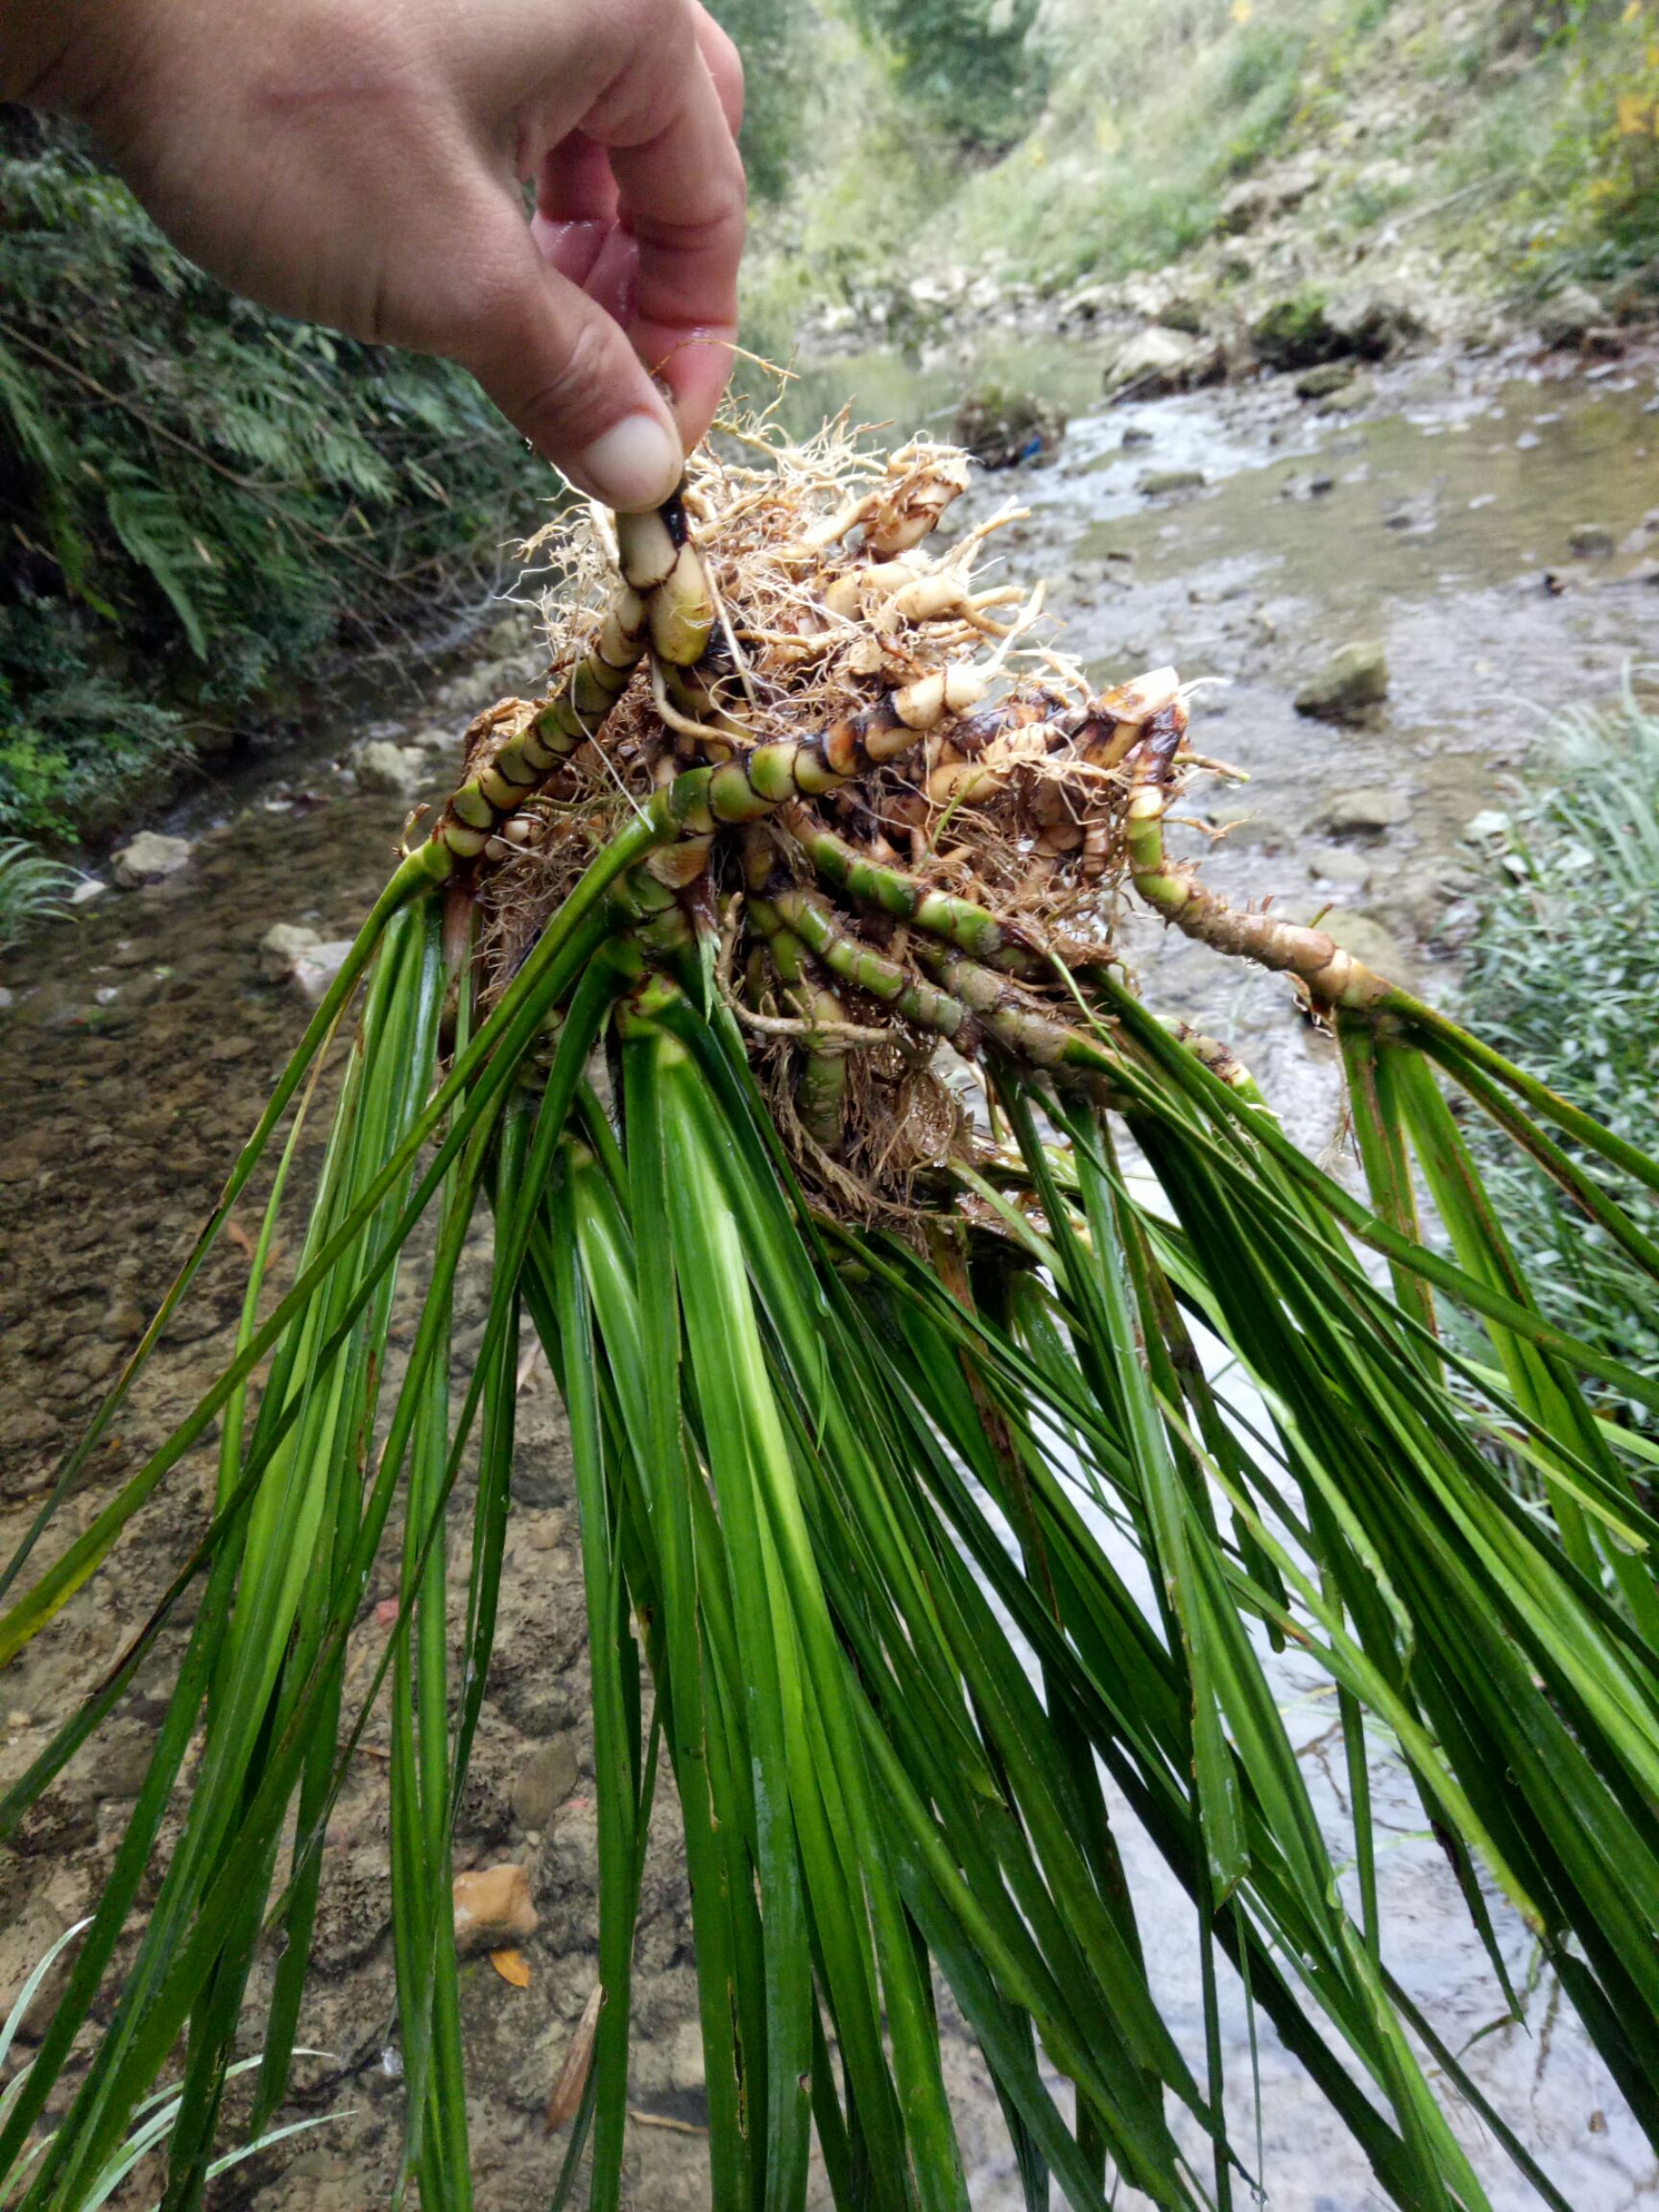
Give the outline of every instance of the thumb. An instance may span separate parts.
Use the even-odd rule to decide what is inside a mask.
[[[478,301],[452,350],[514,424],[582,491],[622,512],[656,507],[674,491],[684,468],[682,442],[673,418],[616,320],[545,261],[527,229],[514,223],[512,244],[492,278],[475,270]]]

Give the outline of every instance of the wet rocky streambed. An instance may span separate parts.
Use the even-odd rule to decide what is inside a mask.
[[[1620,365],[1598,381],[1417,361],[1309,403],[1286,380],[1100,409],[1096,363],[1052,345],[975,364],[1071,405],[1073,422],[1055,462],[985,478],[969,497],[970,522],[1012,495],[1031,512],[997,541],[1022,576],[1046,575],[1061,645],[1104,682],[1166,660],[1203,677],[1193,741],[1250,779],[1210,790],[1211,881],[1334,928],[1351,949],[1437,996],[1451,986],[1479,856],[1464,836],[1552,710],[1610,696],[1626,662],[1659,659],[1659,424],[1652,374]],[[64,1447],[98,1402],[177,1264],[302,1023],[303,996],[381,884],[411,796],[436,795],[470,711],[539,674],[529,626],[504,609],[484,661],[381,695],[369,725],[343,712],[195,797],[161,828],[188,847],[180,866],[135,888],[111,887],[4,963],[0,1007],[0,1548],[10,1553]],[[560,1413],[544,1367],[523,1374],[516,1497],[496,1655],[458,1835],[457,1864],[524,1866],[537,1923],[518,1942],[531,1981],[515,1988],[479,1956],[463,1972],[480,2212],[545,2200],[564,2153],[542,2109],[595,1975],[594,1823],[578,1537]],[[331,2055],[301,2066],[295,2110],[337,2116],[219,2184],[228,2203],[358,2212],[389,2200],[401,2095],[393,2015],[383,1726],[373,1725],[328,1831],[315,1978],[301,2039]],[[1515,1921],[1494,1910],[1527,2016],[1474,2041],[1465,2062],[1575,2207],[1603,2212],[1659,2203],[1659,2168]],[[702,2073],[685,1885],[672,1805],[661,1804],[644,1879],[628,2201],[637,2212],[705,2202]],[[78,1760],[0,1861],[0,2009],[54,1936],[89,1909],[141,1777],[180,1623],[95,1753]],[[0,1682],[0,1780],[13,1778],[153,1605],[200,1527],[214,1457],[206,1447],[182,1464],[108,1568]],[[1232,1042],[1306,1146],[1335,1159],[1341,1135],[1333,1060],[1278,983],[1139,924],[1126,941],[1150,1000]],[[1389,1962],[1457,2050],[1501,2015],[1503,2005],[1420,1811],[1381,1738],[1371,1751]],[[250,1204],[221,1245],[63,1522],[77,1529],[210,1382],[228,1352],[256,1214]],[[1265,2200],[1280,2212],[1367,2212],[1383,2202],[1354,2149],[1263,2029],[1260,2096]],[[1185,1900],[1121,1808],[1118,1814],[1160,1998],[1195,2060],[1203,2052],[1198,1955]],[[805,379],[794,401],[947,429],[962,364],[920,374],[886,360],[843,360]],[[1014,2165],[977,2053],[957,2037],[949,2063],[979,2208],[1019,2203]],[[1346,1789],[1333,1697],[1287,1660],[1275,1677],[1323,1817],[1345,1835]],[[1300,714],[1294,703],[1341,648],[1363,645],[1359,687],[1386,693],[1343,721]],[[1227,1991],[1231,2117],[1247,2146],[1256,2129],[1244,2005]],[[1475,2116],[1459,2123],[1499,2212],[1536,2202]],[[481,1237],[459,1282],[458,1374],[476,1346],[489,1251]],[[367,1681],[389,1630],[390,1568],[355,1632],[352,1681]],[[310,933],[261,950],[275,924]]]

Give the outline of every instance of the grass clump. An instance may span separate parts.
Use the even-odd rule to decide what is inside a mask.
[[[1659,980],[1647,952],[1659,921],[1659,720],[1629,683],[1616,708],[1604,713],[1575,712],[1551,727],[1544,753],[1549,772],[1526,784],[1492,839],[1496,881],[1482,897],[1464,986],[1467,1017],[1503,1052],[1635,1145],[1652,1150],[1659,1142]],[[1604,1231],[1565,1202],[1554,1183],[1491,1135],[1478,1142],[1482,1166],[1517,1254],[1552,1319],[1612,1356],[1648,1371],[1659,1361],[1659,1323],[1645,1272]]]
[[[1336,358],[1347,349],[1339,334],[1333,329],[1327,316],[1328,298],[1322,288],[1306,285],[1291,296],[1274,302],[1252,326],[1252,339],[1258,354],[1271,366],[1284,369],[1312,366]]]
[[[0,952],[18,943],[36,924],[60,915],[68,909],[71,894],[81,878],[75,870],[53,860],[22,839],[0,839]]]

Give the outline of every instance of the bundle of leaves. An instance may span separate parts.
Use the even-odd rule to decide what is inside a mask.
[[[184,2050],[168,2202],[197,2201],[259,1960],[273,1958],[252,2129],[278,2108],[301,2024],[330,1812],[369,1715],[389,1688],[392,1894],[406,2123],[403,2167],[430,2212],[472,2201],[450,1846],[487,1683],[512,1501],[520,1329],[540,1336],[569,1417],[589,1630],[600,1873],[599,1990],[560,2103],[600,2212],[621,2202],[634,1953],[650,1808],[666,1757],[685,1823],[717,2212],[804,2205],[813,2145],[837,2207],[963,2212],[968,2195],[944,2080],[934,1978],[948,1984],[1001,2101],[1028,2206],[1106,2207],[1127,2185],[1170,2212],[1234,2203],[1264,2178],[1229,2128],[1220,1990],[1234,1970],[1402,2207],[1483,2212],[1488,2200],[1445,2104],[1465,2097],[1552,2212],[1568,2204],[1391,1971],[1365,1730],[1385,1731],[1456,1876],[1507,2010],[1517,2011],[1491,1898],[1522,1916],[1643,2126],[1659,2141],[1659,1607],[1641,1461],[1578,1387],[1584,1373],[1658,1410],[1659,1384],[1548,1319],[1505,1238],[1446,1089],[1536,1161],[1652,1281],[1659,1162],[1319,933],[1227,904],[1167,846],[1170,801],[1213,769],[1189,741],[1189,695],[1167,669],[1100,698],[1034,637],[1035,592],[974,589],[985,523],[937,558],[927,541],[967,475],[959,453],[918,445],[881,466],[834,429],[804,451],[740,424],[659,515],[593,519],[565,542],[549,691],[481,714],[451,799],[401,862],[307,1029],[175,1286],[0,1579],[0,1664],[48,1627],[215,1423],[219,1472],[198,1544],[164,1602],[0,1802],[3,1839],[146,1671],[159,1627],[202,1586],[142,1790],[61,2002],[0,2129],[0,2172],[56,2096],[70,2102],[31,2179],[25,2212],[69,2205],[117,2151],[173,2049]],[[1120,963],[1116,916],[1131,897],[1215,952],[1274,968],[1342,1044],[1366,1199],[1296,1149],[1226,1046],[1163,1023]],[[60,1538],[57,1521],[283,1125],[232,1359],[158,1451]],[[1185,1892],[1203,1973],[1201,2050],[1161,2006],[1114,1821],[1137,1819]],[[1351,1896],[1273,1691],[1269,1651],[1287,1643],[1329,1677],[1346,1752]],[[293,1281],[273,1275],[314,1071],[362,985],[365,996]],[[488,1311],[452,1402],[457,1267],[481,1212],[494,1221]],[[398,1619],[366,1685],[347,1661],[388,1531],[400,1553]],[[398,1258],[429,1213],[436,1243],[406,1360],[390,1358]],[[1216,1343],[1254,1387],[1247,1409],[1218,1393],[1200,1347]],[[913,1131],[904,1097],[932,1082],[963,1102]],[[1439,1334],[1436,1298],[1471,1319],[1480,1357]],[[1499,1478],[1500,1453],[1537,1476],[1536,1502]]]
[[[177,252],[71,128],[10,108],[0,116],[0,830],[61,833],[111,819],[147,776],[204,725],[221,731],[315,663],[344,635],[360,640],[397,620],[420,625],[493,560],[530,484],[524,449],[467,375],[445,364],[364,346],[268,314],[229,294]]]

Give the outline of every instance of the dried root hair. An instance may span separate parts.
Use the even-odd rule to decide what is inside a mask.
[[[1033,1049],[1051,1070],[1067,1062],[1058,1026],[1076,1018],[1064,972],[1112,959],[1122,894],[1130,880],[1183,886],[1181,927],[1211,912],[1150,851],[1195,764],[1185,751],[1186,696],[1172,668],[1099,695],[1039,631],[1043,593],[1010,580],[999,550],[1024,511],[1006,504],[950,541],[939,527],[969,480],[959,450],[917,440],[883,460],[842,416],[796,445],[769,419],[723,421],[660,517],[620,518],[579,507],[544,528],[525,550],[544,576],[550,685],[541,700],[498,702],[469,730],[464,783],[439,829],[472,873],[489,989],[508,981],[589,861],[623,827],[699,769],[709,779],[676,843],[659,849],[612,893],[614,915],[655,951],[754,899],[731,968],[761,976],[733,999],[758,1078],[804,1181],[835,1212],[866,1219],[909,1212],[919,1181],[974,1144],[970,1116],[931,1064],[944,1038],[965,1052]],[[979,1011],[959,1002],[935,956],[942,936]],[[790,897],[812,945],[780,923],[771,900]],[[1142,762],[1150,750],[1160,760],[1155,825]]]

